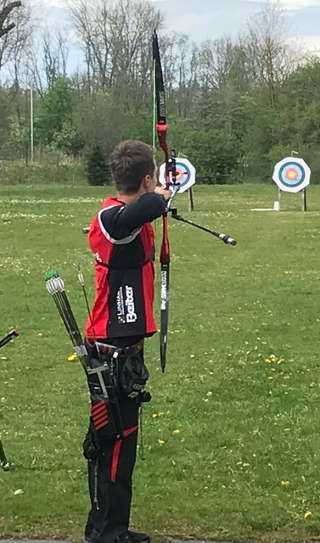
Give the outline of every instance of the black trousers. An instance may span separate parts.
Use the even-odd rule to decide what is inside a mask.
[[[95,543],[113,543],[116,537],[122,533],[127,531],[129,527],[132,492],[132,476],[135,464],[136,456],[140,404],[137,400],[131,399],[120,393],[119,398],[119,404],[123,430],[121,438],[108,435],[108,425],[97,430],[99,418],[99,413],[97,419],[91,418],[88,431],[83,444],[84,454],[88,461],[88,478],[91,507],[85,529],[85,537]],[[139,352],[139,356],[143,359],[143,354]],[[99,406],[98,402],[92,404]]]
[[[94,443],[97,450],[94,458],[88,459],[88,478],[91,507],[85,529],[85,537],[100,543],[112,543],[116,536],[128,530],[129,524],[132,493],[132,476],[136,458],[136,453],[138,429],[138,406],[133,400],[119,403],[124,426],[123,439],[100,439],[91,421],[85,442],[89,441]]]

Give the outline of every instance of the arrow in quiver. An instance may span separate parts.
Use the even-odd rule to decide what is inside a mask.
[[[47,272],[44,277],[46,282],[46,287],[48,292],[53,298],[58,311],[73,345],[76,353],[86,373],[87,373],[87,350],[84,344],[83,339],[81,334],[65,290],[64,283],[57,270],[52,270],[54,271]]]

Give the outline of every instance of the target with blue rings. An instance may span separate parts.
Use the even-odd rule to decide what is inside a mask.
[[[176,180],[180,185],[182,187],[188,183],[190,179],[191,175],[190,167],[184,163],[177,161],[176,164]]]
[[[304,181],[306,173],[304,169],[301,165],[296,162],[292,162],[283,165],[279,171],[279,178],[283,184],[289,187],[295,187],[299,185]]]
[[[286,157],[275,165],[273,175],[273,180],[282,191],[296,193],[306,188],[310,184],[311,171],[309,167],[303,159],[299,158]]]
[[[178,193],[182,193],[191,188],[195,183],[196,175],[196,171],[194,167],[188,159],[182,158],[176,158],[176,183],[179,187]],[[161,164],[159,172],[159,179],[162,186],[166,187],[165,172],[165,164]]]

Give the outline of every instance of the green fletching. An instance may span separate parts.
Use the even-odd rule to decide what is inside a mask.
[[[60,277],[59,272],[57,270],[53,270],[48,272],[47,271],[44,275],[45,282],[53,278],[57,278]]]

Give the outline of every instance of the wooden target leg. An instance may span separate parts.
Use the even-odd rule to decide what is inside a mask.
[[[302,192],[302,209],[305,213],[307,210],[307,201],[306,188],[304,188]]]
[[[281,209],[281,189],[278,189],[278,196],[279,208],[279,212]]]
[[[188,197],[189,205],[189,212],[192,212],[194,209],[194,205],[193,194],[192,187],[190,187],[189,191],[188,189],[188,193],[189,199]]]

